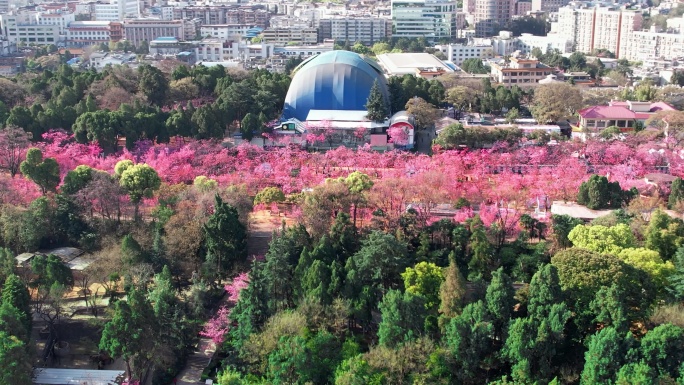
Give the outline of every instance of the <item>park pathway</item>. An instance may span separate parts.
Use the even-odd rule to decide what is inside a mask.
[[[257,213],[251,213],[250,219],[247,246],[249,256],[263,256],[266,252],[274,230],[280,227],[284,218],[274,215],[272,216],[262,211]],[[192,385],[203,384],[206,382],[201,381],[201,376],[204,370],[209,364],[216,350],[216,346],[211,339],[202,337],[199,341],[197,350],[189,355],[186,364],[184,368],[177,377],[177,385]],[[221,300],[217,307],[218,308],[227,304],[229,296],[225,295]]]

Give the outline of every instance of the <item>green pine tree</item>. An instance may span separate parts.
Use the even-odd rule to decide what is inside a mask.
[[[380,89],[379,84],[377,80],[375,80],[367,100],[365,107],[368,113],[366,117],[372,121],[380,123],[384,122],[389,116],[389,110],[385,98]]]

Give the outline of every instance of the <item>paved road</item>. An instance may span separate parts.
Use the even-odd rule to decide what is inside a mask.
[[[178,376],[177,385],[193,385],[202,384],[205,382],[200,382],[202,372],[209,363],[215,352],[216,348],[215,344],[208,338],[201,338],[198,345],[198,350],[189,356],[185,367]]]

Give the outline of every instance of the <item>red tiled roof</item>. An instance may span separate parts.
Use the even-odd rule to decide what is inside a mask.
[[[653,115],[652,113],[638,112],[635,114],[636,119],[643,120],[645,120],[649,118]]]
[[[649,112],[667,111],[671,111],[676,110],[674,107],[667,103],[663,102],[655,102],[651,104]]]
[[[632,111],[625,107],[621,106],[592,106],[579,111],[579,115],[584,118],[593,119],[636,119],[636,114]]]

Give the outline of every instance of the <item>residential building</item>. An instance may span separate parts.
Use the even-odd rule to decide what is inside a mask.
[[[476,58],[482,59],[492,57],[494,56],[494,51],[491,44],[449,44],[451,45],[441,46],[446,48],[446,52],[444,52],[447,57],[448,61],[458,65],[462,64],[465,59]]]
[[[195,40],[199,36],[201,36],[201,23],[199,19],[191,19],[187,20],[183,20],[183,28],[184,36],[183,40]]]
[[[590,53],[598,49],[605,49],[615,54],[619,58],[623,57],[629,43],[632,33],[641,29],[643,17],[640,11],[609,7],[580,8],[571,6],[560,8],[558,15],[558,19],[556,31],[558,35],[572,39],[575,51],[586,53]]]
[[[10,3],[9,0],[0,0],[0,13],[5,13],[9,12],[9,7]]]
[[[103,3],[97,2],[92,5],[92,11],[95,21],[120,21],[126,18],[137,18],[141,16],[139,0],[110,0],[110,3]]]
[[[125,39],[129,41],[137,47],[144,41],[149,42],[160,37],[173,37],[180,39],[184,39],[183,20],[177,20],[171,21],[156,19],[134,19],[132,20],[125,20],[123,24],[124,34]]]
[[[458,28],[456,3],[449,0],[391,0],[392,12],[392,19],[393,27],[392,36],[398,38],[404,37],[411,38],[423,37],[431,41],[444,40],[453,40],[456,36]]]
[[[523,1],[519,1],[515,3],[515,10],[514,15],[520,16],[524,16],[528,14],[528,12],[531,12],[533,8],[532,7],[532,2]]]
[[[180,20],[199,19],[203,25],[240,24],[246,24],[263,28],[267,27],[269,22],[270,14],[267,10],[259,9],[254,9],[250,7],[222,6],[211,6],[207,7],[179,7],[173,8],[173,20]]]
[[[520,53],[527,55],[531,53],[535,48],[539,48],[544,53],[551,51],[558,50],[561,54],[573,52],[573,41],[565,36],[558,35],[537,36],[525,33],[516,38],[516,49],[520,51]]]
[[[474,24],[475,22],[475,37],[484,37],[493,36],[496,30],[500,29],[510,21],[511,17],[515,10],[515,0],[476,0],[475,5]]]
[[[219,39],[224,41],[229,40],[233,40],[240,39],[245,36],[252,27],[252,26],[241,24],[222,24],[220,25],[202,25],[200,28],[200,35],[203,37],[207,37]]]
[[[82,47],[105,43],[109,43],[111,41],[119,41],[116,38],[116,31],[114,39],[112,36],[112,22],[106,21],[77,21],[70,23],[67,29],[67,45],[71,47]],[[115,25],[114,30],[118,29]],[[113,23],[117,25],[121,23]]]
[[[314,45],[318,44],[318,29],[314,28],[299,29],[297,28],[288,28],[278,29],[270,28],[263,31],[262,37],[264,42],[273,43],[277,45]]]
[[[539,81],[545,78],[553,73],[553,69],[541,63],[535,59],[528,59],[510,58],[509,64],[491,64],[491,76],[495,82],[508,86],[516,85],[521,86],[536,86]]]
[[[560,8],[566,6],[569,2],[569,0],[531,0],[531,12],[540,12],[549,13],[558,12]]]
[[[327,39],[331,39],[335,41],[347,41],[351,44],[358,41],[367,45],[371,45],[382,40],[387,40],[391,35],[391,20],[383,18],[369,16],[363,17],[353,17],[335,16],[321,19],[319,25],[319,33],[318,38],[321,42]]]
[[[19,42],[42,45],[47,44],[57,44],[60,40],[59,25],[38,25],[36,19],[26,15],[17,15],[5,14],[0,16],[0,34],[4,35],[8,41],[15,44]]]
[[[241,7],[237,9],[228,9],[226,12],[226,23],[231,24],[239,23],[240,24],[246,24],[262,28],[266,28],[268,25],[269,17],[269,13],[267,10],[259,9],[254,9],[250,7]]]
[[[631,34],[629,42],[623,52],[623,57],[629,60],[637,60],[642,61],[647,58],[660,58],[668,60],[684,57],[684,34],[678,33],[661,33],[655,32],[653,28],[651,31],[636,31]]]
[[[308,28],[315,27],[311,19],[305,19],[288,15],[278,15],[270,18],[269,23],[270,28]]]

